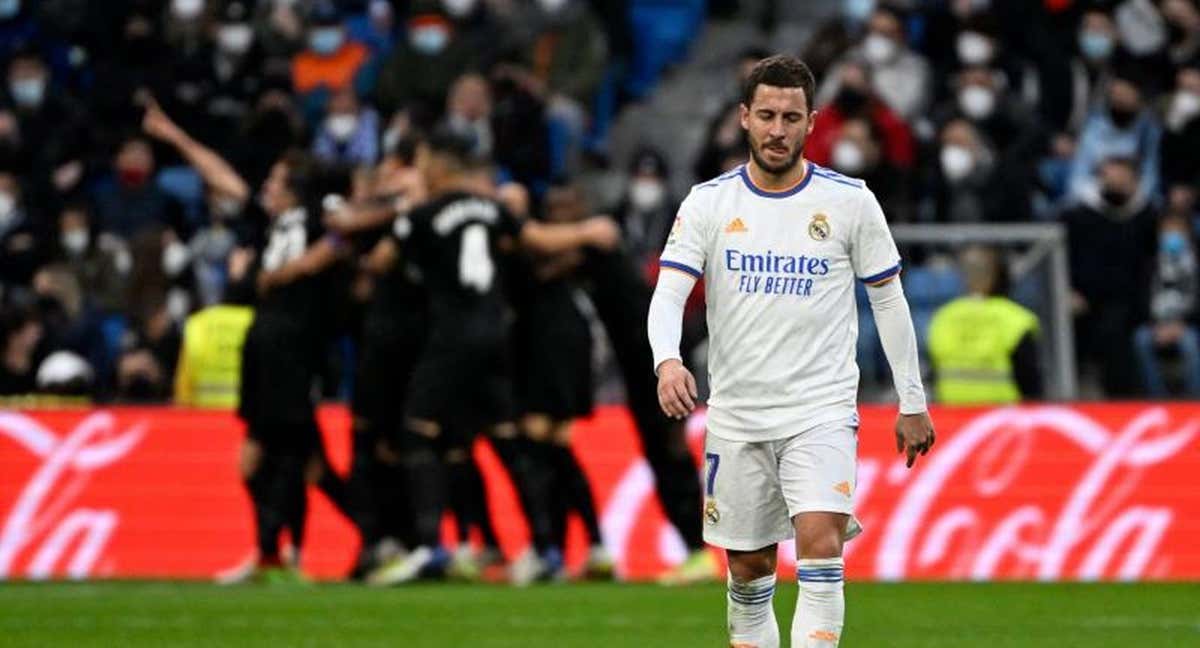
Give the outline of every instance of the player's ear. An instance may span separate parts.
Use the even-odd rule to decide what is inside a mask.
[[[743,103],[739,105],[739,118],[741,127],[745,130],[749,130],[749,116],[750,112],[748,107]]]
[[[814,110],[809,113],[807,127],[806,132],[806,136],[811,135],[814,129],[815,124],[815,120],[818,114],[818,111]]]

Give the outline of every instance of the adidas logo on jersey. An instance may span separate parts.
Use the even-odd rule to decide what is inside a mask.
[[[734,218],[725,228],[725,233],[740,233],[747,232],[748,229],[740,218]]]

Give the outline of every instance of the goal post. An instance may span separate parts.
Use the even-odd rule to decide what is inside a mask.
[[[1026,303],[1039,317],[1043,324],[1042,365],[1046,373],[1046,397],[1056,400],[1075,400],[1079,394],[1075,359],[1073,323],[1070,308],[1070,287],[1065,227],[1056,223],[1031,223],[1027,224],[898,224],[890,226],[894,239],[900,246],[927,246],[955,249],[971,244],[985,244],[1004,248],[1013,253],[1009,257],[1010,277],[1014,286],[1032,278],[1041,289],[1032,291],[1036,303]]]

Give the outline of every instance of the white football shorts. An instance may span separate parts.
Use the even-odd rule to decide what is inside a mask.
[[[705,438],[705,479],[704,538],[709,544],[738,551],[751,551],[794,538],[793,516],[803,512],[831,512],[852,514],[856,476],[857,428],[848,422],[821,425],[784,439],[756,442],[726,440],[710,429]]]

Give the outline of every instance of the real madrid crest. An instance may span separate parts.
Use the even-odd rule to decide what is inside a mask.
[[[817,241],[823,241],[829,238],[831,233],[831,229],[827,216],[823,213],[815,213],[812,217],[808,230],[810,237]]]
[[[706,502],[704,515],[706,520],[709,524],[717,524],[721,518],[715,500],[710,499]]]

